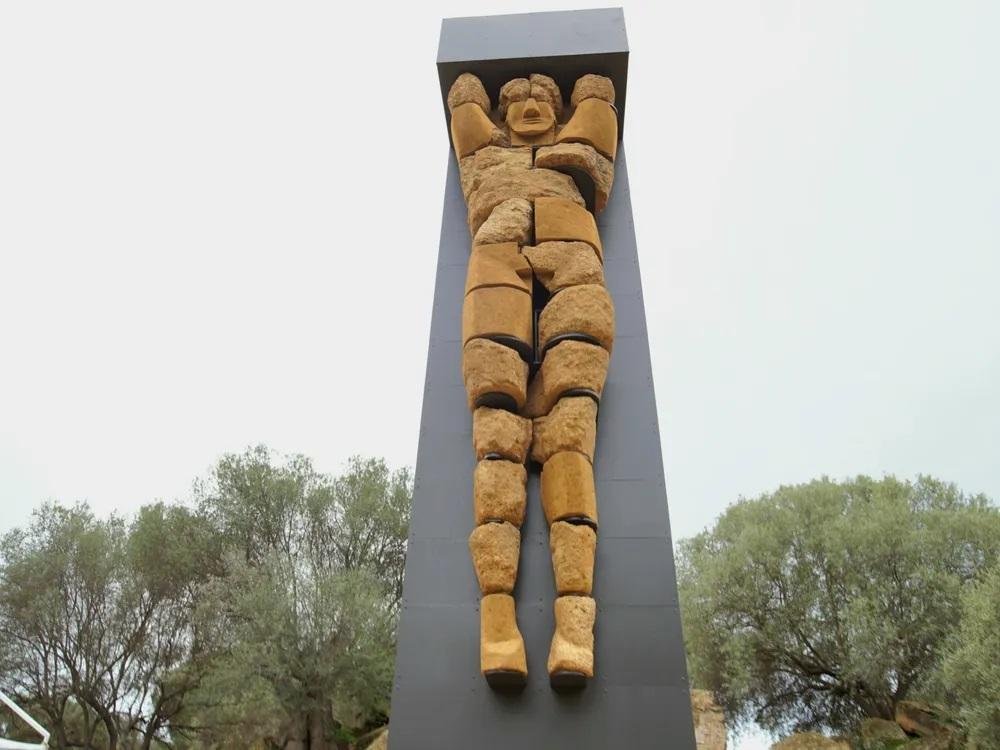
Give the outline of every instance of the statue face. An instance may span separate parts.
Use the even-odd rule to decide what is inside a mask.
[[[529,97],[525,100],[512,102],[508,107],[506,121],[512,132],[524,137],[532,137],[542,135],[553,129],[556,121],[555,115],[550,104],[546,102],[538,102],[534,97]]]

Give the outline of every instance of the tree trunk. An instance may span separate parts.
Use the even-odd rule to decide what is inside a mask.
[[[325,717],[322,709],[318,707],[314,707],[310,712],[309,719],[309,727],[308,744],[309,750],[327,750]]]

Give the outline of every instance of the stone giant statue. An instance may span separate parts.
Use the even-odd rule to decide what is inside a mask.
[[[551,685],[558,689],[581,687],[594,675],[594,629],[597,607],[591,593],[598,532],[598,509],[593,468],[599,405],[614,341],[614,306],[604,283],[603,250],[594,215],[606,206],[612,186],[619,129],[611,80],[594,74],[578,78],[566,103],[554,79],[538,73],[509,81],[500,88],[496,109],[478,77],[466,72],[457,78],[448,94],[452,143],[458,159],[472,242],[462,314],[462,373],[472,417],[474,450],[478,461],[473,480],[474,528],[468,541],[481,593],[481,670],[493,688],[524,686],[527,674],[525,647],[517,623],[513,593],[518,569],[521,525],[525,519],[527,467],[541,466],[541,499],[547,524],[555,584],[555,628],[547,661]]]

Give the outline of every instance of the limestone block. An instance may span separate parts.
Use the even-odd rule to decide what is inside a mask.
[[[526,658],[523,639],[517,625],[514,598],[508,594],[498,593],[484,596],[480,603],[481,627],[481,670],[490,685],[497,688],[510,687],[523,687],[527,674]]]
[[[615,100],[615,92],[613,83],[610,78],[593,74],[587,74],[576,80],[571,97],[571,105],[576,108],[582,100],[593,98],[600,99],[613,105]]]
[[[577,179],[580,174],[591,183],[594,193],[594,211],[599,212],[604,210],[611,192],[614,176],[614,166],[612,162],[600,154],[591,146],[585,143],[568,142],[539,148],[536,152],[534,162],[536,167],[550,168],[565,172]]]
[[[511,242],[521,245],[527,244],[531,239],[533,228],[533,205],[529,200],[521,198],[513,198],[502,202],[494,208],[486,220],[475,234],[472,245],[504,243]]]
[[[556,124],[556,116],[550,104],[530,97],[523,101],[511,102],[507,109],[506,118],[510,139],[513,145],[530,145],[535,146],[550,145],[554,143]]]
[[[581,596],[562,596],[555,600],[555,630],[548,659],[548,670],[553,687],[581,687],[594,673],[594,640],[593,631],[596,618],[596,604],[593,598]]]
[[[550,526],[557,521],[572,521],[591,525],[596,529],[598,521],[596,492],[592,465],[583,454],[573,452],[564,452],[553,455],[543,466],[541,474],[541,496],[543,509],[547,522]]]
[[[468,215],[470,230],[473,236],[497,205],[512,198],[523,198],[533,201],[537,198],[544,197],[561,198],[567,205],[575,204],[585,212],[584,201],[571,177],[555,170],[535,168],[524,170],[506,170],[489,175],[484,178],[479,188],[469,196]]]
[[[575,202],[556,197],[537,197],[534,202],[535,212],[535,243],[554,241],[583,241],[592,246],[600,258],[603,258],[603,251],[594,216],[583,206],[582,202]]]
[[[481,461],[487,458],[500,458],[521,464],[525,462],[532,437],[532,421],[507,411],[485,407],[480,407],[473,412],[473,445],[477,460]]]
[[[493,522],[477,526],[472,532],[469,539],[469,546],[481,592],[485,594],[500,593],[512,593],[516,581],[520,544],[520,532],[514,525],[504,522]]]
[[[526,506],[526,470],[523,464],[505,460],[479,460],[473,474],[473,489],[475,524],[480,525],[498,521],[504,521],[518,528],[523,524]]]
[[[612,105],[598,98],[589,98],[581,101],[576,107],[572,116],[556,137],[556,143],[577,142],[587,143],[592,146],[600,153],[612,161],[615,159],[618,137],[618,126],[617,115]]]
[[[583,284],[605,284],[604,273],[599,257],[591,245],[583,242],[554,242],[545,242],[535,246],[523,246],[522,253],[532,266],[533,274],[548,291],[554,293],[567,287]]]
[[[452,140],[458,158],[466,157],[481,148],[490,145],[493,139],[495,126],[478,104],[471,102],[457,106],[452,112],[451,125]]]
[[[543,465],[555,453],[567,451],[576,451],[586,456],[589,461],[593,462],[596,439],[598,405],[592,398],[585,396],[560,398],[549,414],[535,419],[532,432],[531,459]]]
[[[592,590],[594,565],[597,537],[595,531],[589,526],[564,522],[560,521],[552,524],[550,531],[550,548],[557,592],[559,596],[572,595],[590,595]]]
[[[530,148],[506,148],[495,145],[489,145],[481,148],[471,155],[460,159],[459,164],[461,182],[464,196],[468,200],[470,194],[479,187],[485,177],[491,174],[507,170],[519,170],[532,168],[532,153]]]
[[[531,266],[521,253],[516,243],[510,242],[475,246],[470,256],[465,289],[466,296],[475,289],[486,287],[510,287],[528,294],[532,293],[532,284],[533,274]]]
[[[502,118],[506,119],[507,112],[509,105],[513,102],[523,101],[531,96],[531,86],[529,80],[525,78],[518,78],[510,80],[502,86],[500,91],[498,108]]]
[[[543,101],[549,104],[552,108],[557,119],[561,119],[563,110],[563,100],[558,86],[554,79],[546,75],[535,73],[530,75],[529,79],[530,85],[530,96],[539,101]]]
[[[526,396],[528,365],[514,349],[486,339],[473,339],[463,346],[462,371],[470,409],[480,406],[488,406],[518,412],[523,408]]]
[[[491,102],[483,84],[478,77],[470,73],[462,73],[451,86],[447,99],[448,109],[453,113],[459,106],[469,103],[474,103],[482,109],[484,113],[489,114],[491,107]]]
[[[533,312],[531,295],[521,290],[508,287],[485,287],[476,289],[465,296],[463,303],[462,318],[463,344],[475,338],[487,338],[513,348],[528,362],[533,358]]]
[[[723,709],[715,702],[713,694],[707,690],[694,689],[690,691],[696,746],[696,750],[727,750],[727,731]]]
[[[952,734],[955,728],[949,719],[940,708],[925,702],[913,700],[906,700],[896,703],[895,720],[906,733],[920,737],[947,737]]]
[[[533,418],[547,415],[560,398],[567,395],[588,395],[599,401],[604,386],[610,355],[603,347],[580,341],[564,340],[552,347],[546,352],[541,366],[532,380],[529,388],[525,415]]]
[[[615,309],[610,295],[604,286],[593,284],[569,287],[552,296],[538,317],[539,345],[543,350],[562,337],[579,336],[581,340],[588,340],[608,350],[612,350],[615,332]]]

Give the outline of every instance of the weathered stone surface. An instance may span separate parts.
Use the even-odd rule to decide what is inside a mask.
[[[555,453],[570,451],[582,453],[589,461],[593,462],[596,439],[598,406],[594,400],[586,396],[560,398],[548,415],[534,419],[531,447],[531,459],[543,465]]]
[[[507,109],[506,120],[512,145],[530,145],[535,146],[550,145],[554,143],[556,124],[556,117],[552,107],[546,102],[530,97],[524,101],[512,102]]]
[[[463,378],[471,410],[481,405],[496,406],[520,412],[525,403],[528,365],[514,349],[485,339],[473,339],[464,346],[462,361]]]
[[[388,750],[389,746],[388,742],[389,736],[388,728],[387,727],[380,733],[374,739],[364,750]]]
[[[531,295],[519,289],[503,286],[477,288],[464,297],[462,315],[462,327],[463,343],[479,337],[495,340],[518,349],[522,355],[530,359],[533,351],[533,312]]]
[[[517,243],[504,243],[474,246],[470,257],[466,280],[465,295],[478,288],[503,286],[513,288],[529,294],[532,292],[533,271],[528,261],[520,252]]]
[[[476,150],[490,145],[493,140],[495,127],[487,115],[476,103],[469,103],[460,105],[453,110],[451,121],[451,133],[455,152],[459,158],[466,157],[473,154]]]
[[[566,340],[552,347],[546,352],[540,368],[536,373],[530,384],[525,415],[533,418],[547,415],[559,399],[570,391],[584,391],[592,393],[599,399],[604,387],[610,355],[603,347],[585,342]]]
[[[529,80],[531,87],[530,95],[537,100],[547,102],[553,109],[557,119],[561,118],[563,110],[563,100],[558,86],[554,79],[546,75],[535,73],[530,75]]]
[[[550,549],[555,580],[557,595],[591,595],[597,537],[592,527],[559,521],[552,524],[550,531]]]
[[[947,738],[956,733],[955,728],[945,714],[938,708],[928,703],[917,701],[901,701],[896,705],[895,721],[905,732],[922,738],[927,737]]]
[[[794,734],[772,745],[770,750],[851,750],[850,741],[840,738],[829,738],[814,732],[803,732]]]
[[[555,241],[545,242],[535,246],[524,246],[521,251],[531,265],[534,275],[547,290],[554,293],[567,287],[584,284],[604,284],[604,272],[598,255],[590,244],[583,242],[568,242]]]
[[[481,669],[484,674],[496,670],[516,671],[526,675],[527,669],[523,639],[517,625],[514,599],[508,594],[499,593],[484,596],[480,602],[481,624]]]
[[[475,234],[473,244],[477,245],[513,242],[519,245],[524,245],[529,242],[532,235],[533,225],[533,205],[531,201],[521,198],[513,198],[502,202],[494,208],[486,220]]]
[[[858,731],[858,742],[861,750],[894,750],[904,743],[908,741],[908,737],[901,727],[895,722],[877,718],[870,718],[862,721]]]
[[[474,103],[482,109],[484,113],[489,114],[491,107],[490,99],[480,79],[471,73],[462,73],[451,86],[447,99],[448,109],[452,112],[461,105],[469,103]]]
[[[595,195],[594,208],[597,213],[604,210],[610,195],[614,177],[614,166],[612,162],[600,154],[591,146],[585,143],[568,142],[539,148],[536,152],[534,162],[536,167],[550,168],[569,173],[578,170],[588,175],[594,186]]]
[[[550,650],[547,667],[550,674],[560,671],[579,672],[591,678],[594,673],[594,661],[593,657],[594,643],[593,631],[596,617],[596,603],[592,598],[581,596],[565,596],[555,599],[555,631]]]
[[[473,412],[473,446],[477,460],[482,461],[488,456],[499,456],[508,461],[524,464],[532,438],[532,424],[531,420],[504,410],[485,407],[480,407]]]
[[[512,198],[525,198],[533,201],[537,198],[544,197],[562,198],[565,203],[583,208],[584,201],[571,177],[555,170],[535,168],[524,170],[503,170],[486,176],[478,188],[469,197],[468,215],[470,230],[474,236],[496,206]],[[561,236],[551,239],[568,239]]]
[[[596,528],[598,520],[596,492],[592,464],[581,454],[574,451],[554,454],[543,466],[541,474],[541,499],[547,522],[550,526],[556,521],[573,519],[590,521]]]
[[[715,701],[711,691],[694,689],[690,691],[696,743],[697,750],[726,750],[727,740],[727,731],[722,709]]]
[[[571,334],[578,334],[589,337],[608,351],[612,350],[615,332],[615,309],[609,293],[603,285],[581,285],[567,288],[552,296],[539,316],[539,346],[543,348],[556,337]]]
[[[576,108],[581,101],[590,98],[600,99],[613,105],[615,100],[615,92],[614,85],[610,78],[594,74],[585,74],[576,80],[571,97],[571,105]]]
[[[529,80],[525,78],[516,78],[507,82],[501,87],[498,106],[501,117],[506,119],[507,112],[509,105],[513,102],[523,101],[527,99],[531,96],[531,88]]]
[[[540,243],[555,241],[583,241],[592,246],[600,258],[603,258],[603,251],[594,216],[584,207],[582,202],[575,202],[556,197],[537,197],[534,202],[535,212],[535,242]]]
[[[493,522],[480,525],[473,529],[469,539],[469,546],[481,592],[485,594],[512,593],[517,577],[520,543],[520,533],[517,527],[507,522]]]
[[[507,170],[520,170],[533,168],[532,151],[529,147],[514,148],[489,145],[481,148],[471,155],[460,159],[459,166],[463,194],[467,200],[472,192],[478,188],[486,176]]]
[[[480,460],[477,464],[473,477],[474,512],[476,526],[495,521],[504,521],[518,528],[523,524],[526,507],[526,470],[523,464],[505,460]]]
[[[592,146],[600,153],[612,161],[615,159],[618,139],[618,124],[616,112],[610,104],[598,98],[589,98],[580,102],[570,119],[557,135],[556,143],[577,142],[587,143]]]

